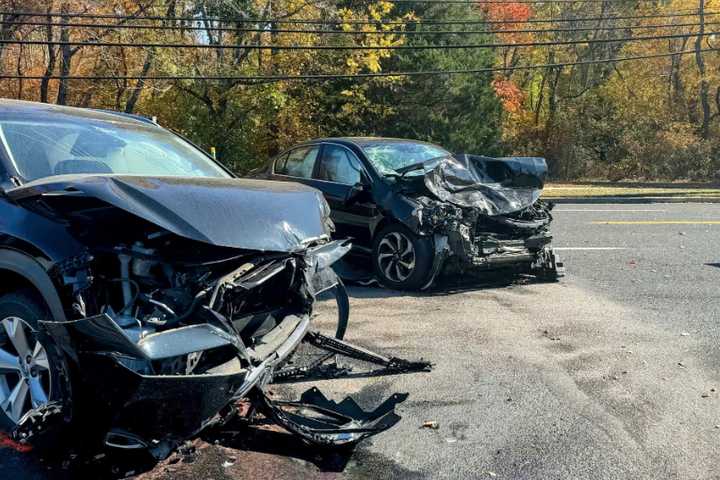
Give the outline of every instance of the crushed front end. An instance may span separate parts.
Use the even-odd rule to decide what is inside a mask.
[[[551,212],[553,205],[539,199],[547,169],[544,158],[519,158],[501,159],[464,155],[444,159],[425,172],[421,188],[415,187],[414,199],[418,206],[413,213],[414,226],[420,233],[434,238],[435,255],[434,276],[442,269],[454,271],[483,270],[508,270],[519,273],[529,273],[548,280],[554,280],[564,275],[564,266],[551,246],[552,237],[548,229],[553,218]]]
[[[176,445],[211,425],[224,423],[236,412],[235,403],[246,399],[280,425],[306,440],[323,445],[349,445],[393,426],[399,419],[393,408],[406,397],[396,394],[372,412],[363,412],[349,398],[339,404],[328,400],[314,388],[295,402],[275,402],[266,396],[263,388],[277,377],[287,380],[313,371],[283,366],[303,341],[332,353],[326,357],[344,354],[383,366],[383,373],[402,373],[429,369],[428,363],[413,364],[396,359],[389,359],[310,330],[314,296],[338,284],[331,265],[351,248],[343,240],[314,245],[301,252],[284,254],[243,252],[231,258],[208,258],[190,263],[163,260],[151,247],[135,245],[100,257],[86,255],[57,271],[74,291],[74,308],[84,316],[71,321],[41,321],[42,332],[54,339],[73,366],[78,404],[44,406],[31,412],[19,424],[13,436],[19,440],[30,440],[55,420],[74,412],[85,430],[101,437],[105,446],[128,450],[145,449],[160,458],[169,454]],[[122,276],[106,279],[97,268],[114,256]],[[318,415],[328,417],[328,424],[322,427]],[[95,305],[102,298],[109,298],[109,304]]]
[[[145,448],[169,437],[180,439],[194,434],[206,426],[228,404],[247,395],[254,388],[264,385],[304,338],[309,328],[314,296],[321,290],[334,286],[335,278],[327,262],[342,255],[349,247],[337,242],[311,247],[299,253],[228,252],[224,249],[211,249],[201,252],[202,246],[174,236],[160,249],[148,242],[116,247],[108,252],[98,251],[57,266],[56,273],[73,292],[73,306],[79,318],[65,322],[47,321],[40,325],[70,360],[77,377],[74,382],[84,390],[77,397],[82,404],[74,412],[106,432],[106,444],[120,448]],[[160,251],[173,252],[170,258],[163,256]],[[118,276],[108,276],[114,270]]]
[[[506,215],[496,216],[481,215],[476,209],[458,207],[445,203],[438,202],[425,197],[420,199],[423,205],[423,217],[435,240],[437,261],[443,263],[443,268],[454,271],[477,270],[511,270],[518,273],[529,273],[545,279],[555,279],[565,274],[563,265],[551,246],[552,237],[547,229],[552,219],[551,213],[552,205],[540,201],[521,211]]]
[[[11,433],[16,440],[29,442],[70,426],[83,434],[84,443],[101,443],[118,449],[146,449],[164,458],[179,442],[212,425],[221,424],[234,414],[236,402],[248,399],[273,411],[263,392],[302,342],[314,337],[310,333],[315,297],[339,284],[331,265],[351,249],[345,241],[330,241],[329,209],[318,192],[300,186],[233,180],[105,177],[101,176],[32,185],[12,193],[27,208],[65,226],[79,242],[76,253],[48,264],[47,271],[64,309],[64,317],[39,320],[38,335],[53,360],[52,371],[63,391],[54,391],[46,404],[34,405],[19,421]],[[351,417],[346,426],[336,425],[335,430],[363,428],[364,435],[340,434],[338,442],[356,441],[389,427],[395,417],[391,410],[383,411],[383,422]],[[211,218],[219,201],[229,207],[220,221]],[[294,431],[299,418],[296,413],[286,428]],[[298,209],[295,215],[288,211],[287,204]],[[319,397],[302,398],[303,404]]]

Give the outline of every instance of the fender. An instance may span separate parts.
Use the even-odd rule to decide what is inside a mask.
[[[23,253],[16,250],[4,248],[0,248],[0,269],[4,269],[15,273],[25,278],[38,290],[49,309],[55,321],[66,321],[64,309],[56,288],[50,277],[40,263],[33,258]]]

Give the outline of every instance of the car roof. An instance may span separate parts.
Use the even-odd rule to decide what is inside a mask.
[[[156,125],[152,120],[142,116],[115,111],[64,106],[37,102],[7,99],[0,99],[0,120],[15,119],[46,119],[49,117],[61,117],[67,120],[88,120],[121,122],[146,125]]]
[[[353,145],[361,148],[369,143],[382,142],[390,143],[401,142],[409,142],[433,145],[438,146],[429,142],[413,139],[404,138],[384,137],[358,136],[350,136],[346,137],[331,137],[319,138],[306,141],[300,144],[301,145],[319,143],[323,142],[344,144],[345,146]]]

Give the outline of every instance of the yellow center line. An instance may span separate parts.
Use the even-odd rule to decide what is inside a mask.
[[[720,220],[656,220],[649,220],[647,221],[592,221],[591,224],[598,225],[720,225]]]

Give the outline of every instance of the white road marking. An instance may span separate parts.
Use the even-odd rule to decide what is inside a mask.
[[[650,220],[646,221],[642,220],[634,220],[632,221],[593,221],[589,224],[596,225],[720,225],[720,220]]]
[[[605,213],[624,212],[657,212],[664,213],[668,210],[654,209],[554,209],[553,212],[601,212]]]
[[[599,251],[620,250],[627,250],[627,247],[553,247],[553,250],[560,251]]]

